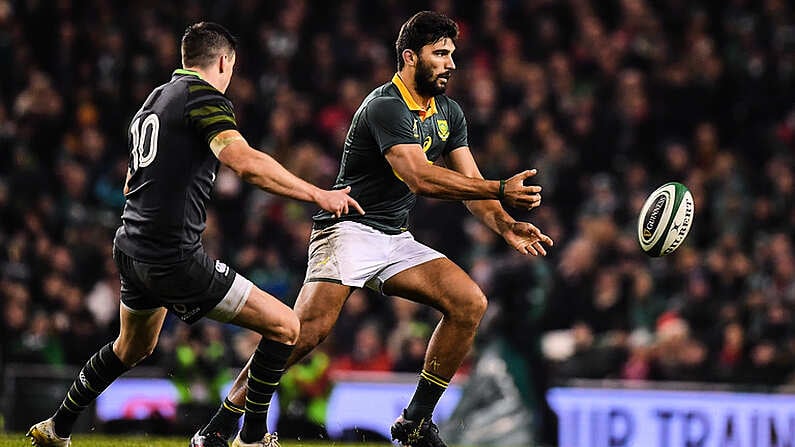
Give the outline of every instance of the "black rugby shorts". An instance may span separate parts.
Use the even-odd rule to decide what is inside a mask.
[[[188,258],[173,264],[155,264],[138,261],[128,256],[114,245],[113,256],[121,276],[121,301],[127,308],[143,311],[163,307],[174,313],[183,321],[190,324],[200,319],[213,309],[225,296],[232,286],[237,273],[224,263],[212,260],[201,248]]]

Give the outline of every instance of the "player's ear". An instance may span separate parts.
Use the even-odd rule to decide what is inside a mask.
[[[414,51],[410,49],[407,49],[403,50],[402,55],[404,61],[406,65],[411,65],[411,66],[415,65],[416,61],[416,55]]]
[[[231,71],[234,58],[233,53],[224,53],[219,56],[218,65],[219,63],[219,73],[224,73],[227,71]]]

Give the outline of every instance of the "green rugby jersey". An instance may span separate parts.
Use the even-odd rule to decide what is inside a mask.
[[[429,164],[435,162],[439,157],[459,148],[468,146],[466,123],[463,112],[457,103],[445,95],[438,95],[432,98],[427,111],[415,102],[399,76],[395,74],[391,81],[375,89],[366,97],[354,116],[346,138],[338,176],[333,189],[340,189],[351,186],[351,196],[365,209],[366,215],[360,215],[354,211],[338,220],[328,211],[321,211],[313,217],[316,228],[323,228],[341,220],[348,220],[362,223],[389,234],[397,234],[407,229],[409,214],[416,201],[416,197],[392,169],[384,154],[391,147],[400,144],[419,144],[423,149]]]
[[[145,262],[167,263],[185,259],[200,247],[200,237],[206,225],[206,203],[209,199],[220,163],[210,149],[209,142],[220,132],[237,128],[231,101],[193,71],[180,69],[175,71],[169,82],[154,89],[132,120],[129,131],[129,190],[122,215],[122,225],[117,232],[115,242],[118,248],[134,259]]]

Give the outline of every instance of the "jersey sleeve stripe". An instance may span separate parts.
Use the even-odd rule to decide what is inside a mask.
[[[226,107],[231,110],[228,99],[215,89],[209,90],[205,89],[201,89],[196,91],[189,91],[189,94],[185,106],[189,109],[200,107],[205,104],[211,104]],[[190,86],[193,87],[202,87],[200,86]]]
[[[234,116],[225,111],[218,111],[213,113],[203,114],[189,113],[189,118],[199,121],[207,118],[211,118],[221,116],[230,117],[234,122],[235,120]]]
[[[187,121],[198,133],[209,144],[216,135],[223,131],[237,128],[237,124],[232,106],[228,99],[217,90],[202,83],[193,83],[188,86],[188,97],[185,103],[185,112],[184,116]]]
[[[231,111],[226,107],[215,104],[205,106],[196,108],[189,110],[188,114],[191,118],[198,119],[211,116],[220,114],[227,115],[231,115]]]
[[[212,105],[221,108],[226,109],[231,111],[231,107],[225,104],[224,103],[223,98],[213,95],[194,95],[190,98],[186,102],[185,106],[188,111],[203,107],[207,105]]]
[[[197,118],[197,124],[201,127],[205,128],[223,122],[229,122],[235,125],[237,124],[234,118],[228,115],[218,115],[220,116],[215,116],[203,118]]]
[[[237,121],[234,115],[224,110],[215,110],[217,111],[206,113],[188,112],[188,118],[194,121],[203,121],[210,118],[216,118],[222,116],[229,118],[237,125]]]

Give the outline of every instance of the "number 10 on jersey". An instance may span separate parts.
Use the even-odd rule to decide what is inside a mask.
[[[132,172],[136,171],[139,167],[143,168],[151,164],[154,160],[157,154],[157,148],[159,128],[159,117],[155,114],[150,114],[143,119],[139,117],[131,124],[130,131],[132,142],[131,154],[132,162]]]

